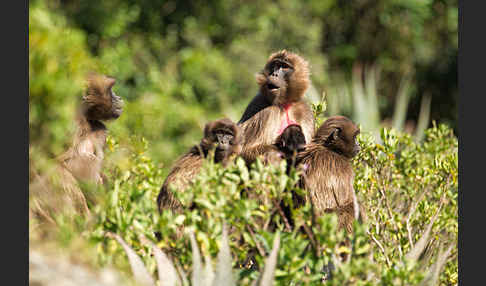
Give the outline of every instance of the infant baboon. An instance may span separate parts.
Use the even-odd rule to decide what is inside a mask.
[[[104,183],[103,175],[101,171],[103,159],[103,150],[106,142],[107,130],[102,121],[118,118],[122,112],[123,100],[112,91],[115,79],[107,76],[90,74],[87,81],[87,90],[82,99],[81,106],[77,112],[76,119],[77,130],[74,136],[72,146],[63,154],[57,158],[57,165],[54,174],[48,178],[37,176],[30,188],[30,207],[29,214],[46,219],[52,222],[52,212],[62,212],[70,210],[82,214],[89,214],[86,198],[79,186],[79,181],[98,185]]]
[[[305,166],[301,182],[302,188],[306,190],[307,195],[312,204],[314,216],[319,216],[325,213],[334,212],[338,215],[339,227],[344,228],[350,233],[352,232],[352,222],[359,217],[359,208],[353,186],[354,174],[350,160],[359,152],[360,148],[355,139],[361,130],[348,118],[341,116],[334,116],[326,120],[318,130],[312,142],[307,145],[305,151],[298,154],[297,161],[301,166]]]
[[[242,151],[241,155],[249,166],[259,156],[264,154],[269,150],[267,146],[274,144],[277,137],[281,135],[288,126],[297,125],[301,127],[300,132],[304,135],[305,143],[310,142],[314,133],[314,117],[311,109],[304,99],[304,95],[310,83],[308,63],[303,58],[296,54],[282,50],[271,55],[263,70],[257,75],[256,79],[260,87],[259,93],[255,96],[246,109],[238,124],[242,128],[243,136]],[[292,128],[288,132],[296,131]]]
[[[305,137],[300,126],[295,124],[287,127],[276,139],[274,144],[270,145],[266,145],[262,150],[264,150],[264,163],[279,164],[284,158],[287,162],[287,166],[289,170],[290,167],[295,165],[295,160],[298,153],[305,150]]]
[[[241,147],[241,133],[238,126],[229,119],[226,118],[207,123],[204,129],[204,136],[199,144],[192,147],[189,152],[178,159],[174,164],[161,189],[157,199],[158,208],[160,213],[165,209],[170,209],[174,211],[179,211],[182,207],[181,203],[175,198],[169,188],[174,188],[181,192],[189,186],[199,172],[204,160],[213,149],[214,151],[214,161],[224,165],[235,155],[239,154]]]

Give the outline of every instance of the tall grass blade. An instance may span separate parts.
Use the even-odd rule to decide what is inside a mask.
[[[272,250],[269,256],[266,260],[263,273],[260,279],[260,281],[259,286],[268,286],[273,285],[274,279],[274,273],[276,268],[277,262],[277,257],[279,248],[280,240],[280,234],[278,231],[274,239],[273,246]]]
[[[418,142],[422,141],[424,137],[425,133],[430,121],[430,116],[431,104],[432,98],[430,94],[424,94],[423,98],[422,96],[421,104],[417,126],[415,133],[415,140]]]
[[[107,232],[106,235],[107,237],[115,239],[122,247],[127,255],[128,259],[135,281],[141,285],[148,286],[154,286],[155,282],[145,266],[142,260],[136,253],[117,233]]]
[[[190,239],[192,251],[192,255],[193,269],[191,280],[192,280],[192,285],[197,286],[202,286],[203,284],[203,267],[201,257],[197,243],[193,232],[190,232]]]
[[[203,275],[203,285],[206,286],[211,286],[214,280],[215,274],[213,270],[212,265],[211,258],[207,255],[205,255],[205,262]]]
[[[429,240],[430,234],[434,223],[438,216],[443,204],[442,200],[437,211],[434,215],[430,222],[427,226],[426,229],[419,240],[417,242],[413,248],[405,255],[405,259],[410,260],[417,261],[420,256],[423,252]]]
[[[393,128],[399,131],[402,131],[405,123],[410,97],[410,79],[408,76],[404,76],[401,81],[396,100],[392,124]]]
[[[365,113],[368,117],[368,126],[371,126],[373,132],[377,134],[380,127],[380,116],[378,98],[377,84],[379,76],[379,68],[373,65],[367,69],[364,75],[365,81],[366,95],[366,99],[367,103],[366,105],[367,109]]]
[[[438,285],[439,277],[441,269],[442,269],[446,262],[449,255],[452,250],[454,245],[452,243],[444,252],[442,249],[438,255],[437,261],[432,265],[429,272],[426,277],[422,280],[421,286],[433,286]]]
[[[213,286],[221,285],[225,285],[229,286],[236,285],[232,272],[232,261],[227,231],[227,225],[223,223],[223,232],[222,236],[221,247],[218,254],[218,259],[215,278],[213,282]]]
[[[182,285],[182,284],[177,274],[177,272],[174,266],[163,251],[159,247],[142,235],[140,235],[139,240],[144,244],[148,246],[152,249],[157,265],[158,274],[159,280],[159,286],[169,286]]]
[[[363,85],[361,78],[362,68],[360,65],[356,64],[353,68],[352,77],[352,88],[353,110],[354,116],[356,122],[361,124],[365,126],[369,126],[366,116],[365,116],[367,108],[365,93]]]

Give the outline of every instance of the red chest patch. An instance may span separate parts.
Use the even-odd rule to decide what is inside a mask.
[[[280,128],[278,132],[278,135],[281,135],[286,128],[291,125],[299,125],[294,120],[290,120],[289,113],[290,109],[292,105],[290,104],[286,104],[283,106],[285,113],[285,117],[281,122]]]

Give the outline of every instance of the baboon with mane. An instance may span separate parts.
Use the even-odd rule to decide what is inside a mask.
[[[75,119],[77,129],[74,135],[71,147],[63,154],[56,159],[56,166],[52,175],[47,176],[40,176],[34,170],[35,179],[29,187],[30,201],[29,215],[54,222],[52,215],[58,213],[72,211],[79,214],[89,214],[88,204],[85,195],[80,188],[79,182],[97,185],[103,184],[105,180],[101,170],[104,156],[104,148],[106,143],[107,129],[102,121],[117,119],[122,113],[123,100],[111,90],[117,80],[108,76],[93,74],[88,75],[87,89],[83,97]]]
[[[282,50],[271,55],[263,69],[256,77],[257,82],[260,87],[259,92],[250,103],[238,123],[242,130],[243,138],[241,155],[249,166],[259,156],[265,154],[269,150],[268,146],[276,143],[276,139],[291,125],[296,125],[300,126],[303,137],[299,144],[294,144],[290,147],[296,147],[311,141],[314,131],[314,116],[309,104],[305,102],[304,95],[310,84],[308,63],[297,54]],[[293,132],[298,130],[290,129],[289,131]],[[289,133],[288,138],[292,137]],[[297,136],[293,138],[301,138]]]

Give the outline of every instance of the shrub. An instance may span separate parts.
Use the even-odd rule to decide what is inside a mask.
[[[259,277],[265,257],[269,254],[276,234],[281,233],[275,277],[276,285],[314,284],[322,280],[322,267],[332,261],[337,267],[327,285],[414,285],[426,280],[434,284],[439,276],[441,285],[457,284],[457,140],[450,129],[443,124],[426,130],[424,143],[417,144],[410,135],[385,129],[381,130],[381,144],[376,144],[371,134],[363,134],[358,138],[363,149],[354,161],[356,174],[355,187],[360,202],[366,211],[368,223],[361,225],[355,224],[352,249],[343,249],[339,243],[344,237],[345,233],[336,231],[337,221],[334,215],[322,216],[315,225],[310,225],[310,205],[291,209],[296,226],[307,226],[308,232],[297,230],[289,231],[278,207],[281,200],[291,203],[290,189],[301,192],[296,186],[298,174],[294,169],[286,176],[285,165],[267,167],[258,162],[248,170],[241,158],[226,168],[208,161],[194,184],[184,192],[175,192],[181,201],[194,203],[197,207],[177,215],[165,211],[159,216],[155,201],[163,179],[161,171],[145,154],[148,147],[146,140],[133,138],[130,146],[120,146],[112,136],[109,141],[110,151],[108,155],[113,163],[108,167],[113,185],[94,209],[93,220],[81,220],[76,224],[64,223],[64,231],[79,233],[97,248],[99,265],[113,264],[127,274],[130,268],[123,249],[114,241],[104,237],[107,232],[117,233],[142,257],[150,273],[156,274],[156,265],[151,256],[153,250],[139,241],[140,234],[147,237],[168,253],[174,263],[190,274],[193,255],[188,235],[176,240],[174,236],[179,227],[184,225],[185,232],[194,232],[203,256],[215,258],[220,250],[223,223],[230,225],[229,242],[233,259],[234,276],[239,284],[247,285]],[[336,258],[337,252],[350,251],[351,261],[341,264]],[[241,192],[249,189],[267,199],[244,198]],[[161,232],[161,241],[155,239],[154,232]],[[444,262],[446,267],[440,272]]]

